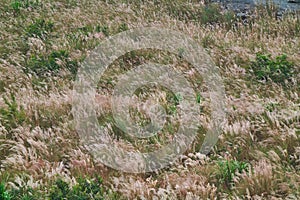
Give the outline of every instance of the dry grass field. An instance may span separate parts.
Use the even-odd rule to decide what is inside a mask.
[[[280,17],[276,16],[277,8],[271,3],[266,7],[258,6],[245,21],[237,17],[232,12],[223,10],[216,4],[207,5],[197,0],[164,0],[160,1],[126,0],[55,0],[0,0],[0,200],[67,199],[235,199],[300,199],[300,22],[300,12],[287,13]],[[225,87],[227,121],[217,144],[208,155],[198,154],[206,129],[210,111],[203,87],[200,74],[194,73],[192,67],[176,55],[159,51],[147,50],[129,53],[117,59],[99,82],[96,100],[99,104],[98,122],[105,126],[110,133],[116,136],[118,143],[125,148],[136,148],[142,152],[163,146],[176,130],[176,100],[173,95],[155,88],[150,92],[163,102],[168,113],[173,116],[163,131],[163,136],[151,138],[147,141],[139,142],[123,136],[119,129],[115,128],[107,96],[111,94],[119,74],[135,66],[148,62],[167,63],[186,72],[196,91],[200,91],[199,102],[203,110],[204,121],[199,129],[199,136],[187,152],[171,165],[159,171],[142,174],[132,174],[119,172],[95,161],[89,152],[82,146],[74,125],[72,113],[72,92],[77,69],[94,48],[109,37],[126,30],[147,26],[167,28],[183,32],[191,37],[207,51],[220,71]]]

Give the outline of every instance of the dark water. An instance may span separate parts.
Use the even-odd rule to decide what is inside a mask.
[[[232,9],[238,11],[247,10],[254,7],[258,4],[266,4],[266,2],[270,2],[270,0],[213,0],[213,2],[218,2],[223,4],[225,8]],[[273,0],[274,3],[282,10],[290,10],[294,11],[296,10],[300,10],[300,3],[289,3],[288,0]]]

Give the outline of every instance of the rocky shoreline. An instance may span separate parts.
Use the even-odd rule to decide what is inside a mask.
[[[210,2],[219,3],[226,9],[229,9],[234,11],[236,12],[240,12],[249,10],[255,8],[255,6],[260,5],[266,5],[271,1],[269,0],[213,0]],[[274,4],[278,7],[281,12],[288,11],[300,11],[300,0],[273,0]]]
[[[214,3],[218,3],[222,6],[224,10],[230,10],[235,12],[237,17],[247,21],[246,19],[253,14],[252,13],[252,12],[255,7],[260,5],[265,6],[270,5],[270,0],[212,0],[209,2]],[[272,1],[278,8],[278,10],[276,14],[276,17],[280,18],[287,12],[294,12],[296,11],[300,13],[300,0],[272,0]]]

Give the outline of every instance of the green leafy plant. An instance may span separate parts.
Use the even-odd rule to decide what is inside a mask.
[[[183,98],[180,93],[175,94],[171,93],[167,93],[168,104],[166,108],[167,113],[173,115],[174,115],[178,112],[177,107],[183,99]]]
[[[180,103],[183,99],[183,98],[180,93],[178,93],[174,95],[174,100],[176,105],[179,105]]]
[[[233,183],[233,179],[236,173],[238,172],[240,173],[248,170],[249,164],[245,162],[242,162],[234,160],[227,160],[225,161],[220,161],[216,164],[218,164],[218,176],[221,183],[225,183],[228,187],[229,186]]]
[[[15,13],[19,13],[22,6],[22,2],[18,0],[14,0],[16,1],[11,2],[10,6],[14,12]]]
[[[278,106],[279,108],[279,103],[275,103],[271,102],[272,103],[269,103],[265,105],[265,109],[270,112],[272,112],[277,109]]]
[[[6,188],[4,183],[2,182],[0,185],[0,200],[11,200],[11,198],[8,192],[7,190],[6,192]]]
[[[127,24],[125,23],[123,23],[119,25],[118,30],[120,32],[121,32],[125,31],[129,29]]]
[[[94,27],[90,25],[88,25],[78,28],[78,31],[83,33],[84,35],[88,35],[90,33],[94,31]]]
[[[51,52],[48,56],[37,55],[33,55],[26,63],[25,70],[26,73],[32,73],[38,76],[39,77],[44,77],[48,75],[57,75],[61,68],[65,67],[66,69],[70,71],[73,75],[76,74],[78,68],[78,64],[76,61],[72,61],[69,57],[69,53],[63,50],[58,50],[60,51],[55,51]],[[61,61],[61,63],[58,62]]]
[[[78,178],[78,183],[72,187],[70,187],[67,183],[60,179],[57,180],[55,184],[51,189],[50,195],[49,196],[51,200],[59,200],[63,199],[82,200],[99,199],[104,199],[104,192],[102,184],[102,179],[98,177],[98,178],[94,180],[90,180],[82,178]]]
[[[293,75],[294,70],[293,67],[293,63],[288,61],[286,55],[277,56],[274,60],[268,55],[261,54],[257,54],[256,56],[256,60],[255,61],[251,63],[251,68],[257,80],[259,80],[272,81],[276,83],[283,84],[287,81],[289,81]]]
[[[11,130],[9,129],[15,128],[19,125],[23,123],[26,119],[26,115],[24,110],[22,106],[19,106],[14,95],[11,92],[10,99],[8,99],[5,97],[3,97],[5,105],[6,104],[7,107],[5,108],[0,108],[0,118],[2,122],[6,129]]]
[[[10,6],[15,13],[19,13],[22,8],[34,7],[38,5],[39,5],[39,1],[37,0],[15,0],[10,3]]]
[[[97,33],[98,32],[102,32],[104,35],[108,37],[109,35],[109,27],[106,25],[102,25],[104,26],[97,25],[96,28]]]
[[[5,81],[1,80],[0,80],[0,93],[5,92],[5,84],[6,86]]]
[[[202,97],[201,97],[200,93],[197,93],[196,97],[196,101],[199,105],[201,102]]]
[[[34,189],[30,187],[29,188],[19,187],[21,188],[9,190],[9,193],[11,197],[11,199],[16,200],[37,200],[41,199],[41,193],[36,189]]]
[[[38,5],[39,4],[38,0],[32,1],[34,0],[15,0],[10,3],[10,7],[13,11],[16,14],[20,13],[21,9],[24,8],[33,7]]]
[[[50,21],[46,21],[43,19],[37,19],[34,23],[30,24],[25,30],[28,37],[37,37],[42,39],[46,39],[47,35],[51,32],[52,32],[54,27],[54,23]]]

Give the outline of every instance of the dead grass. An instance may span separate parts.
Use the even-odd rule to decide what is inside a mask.
[[[41,1],[39,5],[20,8],[18,12],[12,9],[8,0],[0,0],[0,95],[8,98],[11,93],[15,94],[17,103],[25,108],[27,120],[10,130],[1,125],[3,116],[0,116],[0,181],[5,180],[12,186],[20,184],[35,188],[49,185],[58,175],[74,185],[75,177],[101,175],[106,186],[129,199],[208,199],[223,198],[227,199],[300,198],[300,170],[300,123],[299,119],[300,103],[299,71],[300,67],[300,14],[287,15],[278,20],[266,10],[260,9],[256,11],[248,24],[244,24],[238,20],[227,18],[217,12],[214,21],[204,21],[206,15],[203,9],[203,3],[196,1],[155,1],[151,2],[129,1],[64,1]],[[81,62],[99,43],[109,36],[124,30],[143,26],[154,26],[179,30],[193,37],[197,42],[205,47],[220,70],[225,84],[227,113],[228,121],[217,145],[207,158],[202,157],[195,152],[190,153],[168,168],[155,173],[135,175],[118,172],[94,162],[92,157],[82,147],[72,124],[71,99],[73,80],[71,73],[63,68],[58,75],[46,77],[24,74],[24,68],[29,58],[38,55],[49,55],[54,51],[64,50],[69,53],[71,61]],[[252,76],[248,69],[251,61],[255,59],[256,53],[268,53],[274,57],[284,53],[295,65],[294,84],[286,88],[278,84],[272,83],[266,84],[253,81]],[[237,160],[249,163],[249,172],[235,173],[233,184],[229,187],[216,179],[216,174],[221,173],[217,166],[218,160]],[[151,52],[139,58],[126,57],[113,64],[116,69],[127,70],[133,66],[161,56],[171,57],[175,67],[185,71],[192,70],[173,55],[155,54]],[[105,95],[110,94],[113,88],[114,79],[105,79],[95,99],[99,104],[99,111],[109,116],[110,106]],[[28,29],[38,18],[53,22],[53,30],[44,32],[47,37],[38,37],[27,34]],[[132,144],[124,138],[118,142],[128,148],[133,146],[144,147],[145,143]],[[202,105],[207,116],[209,112],[205,99]],[[103,121],[110,127],[112,121],[104,116]],[[193,85],[205,94],[199,82]],[[4,100],[0,98],[0,107],[5,108]],[[196,82],[198,76],[190,76],[191,80]],[[206,122],[209,117],[203,115],[204,127]],[[58,59],[57,64],[63,65]],[[117,74],[121,72],[111,70]]]

